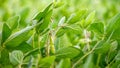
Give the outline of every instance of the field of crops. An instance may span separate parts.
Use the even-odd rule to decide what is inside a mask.
[[[0,0],[0,68],[120,68],[120,0]]]

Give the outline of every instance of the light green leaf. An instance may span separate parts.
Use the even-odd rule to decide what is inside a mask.
[[[84,62],[84,67],[82,68],[94,68],[93,58],[93,54],[90,54],[87,58],[85,64]]]
[[[77,32],[82,33],[82,30],[79,25],[76,24],[73,24],[65,26],[67,29],[68,30],[72,32],[72,31],[75,32],[79,33]]]
[[[45,8],[43,12],[40,12],[32,19],[36,20],[41,21],[46,15],[53,3],[50,4]]]
[[[85,27],[86,27],[94,21],[95,13],[95,11],[94,11],[90,13],[85,20]]]
[[[60,49],[56,51],[56,57],[60,59],[63,58],[71,58],[71,59],[75,57],[79,54],[80,54],[80,50],[74,47],[70,46],[69,47],[65,47]]]
[[[110,42],[106,42],[105,40],[101,40],[99,44],[97,46],[95,50],[95,53],[100,54],[107,53],[109,51],[110,47]]]
[[[54,8],[58,8],[62,6],[64,3],[62,2],[54,2]]]
[[[25,27],[27,25],[26,20],[26,19],[29,14],[30,9],[27,7],[26,7],[21,10],[23,11],[20,11],[20,19],[19,26],[21,27]]]
[[[19,23],[19,16],[16,16],[9,18],[7,22],[11,29],[12,30],[16,29]]]
[[[71,63],[69,58],[65,58],[67,59],[61,59],[61,60],[57,66],[56,68],[71,68]]]
[[[65,18],[66,20],[65,16],[61,18],[58,24],[58,26],[62,26],[63,24],[64,22],[65,24]]]
[[[31,28],[32,30],[34,26],[29,26],[13,34],[6,40],[4,44],[6,45],[4,46],[11,47],[15,47],[19,45],[23,42],[28,40],[31,35],[30,36]]]
[[[68,28],[62,27],[57,31],[56,36],[59,37],[65,34],[65,33],[67,29]]]
[[[94,23],[90,24],[90,27],[89,25],[88,30],[90,30],[97,34],[97,35],[101,35],[100,36],[104,34],[104,24],[101,22],[97,23]]]
[[[17,65],[22,63],[23,57],[23,53],[22,52],[18,50],[13,50],[15,51],[12,51],[9,55],[10,62],[14,65]]]
[[[67,23],[69,24],[73,24],[81,20],[85,15],[87,11],[86,8],[85,10],[80,10],[75,12],[77,13],[71,14],[71,15],[68,19]]]
[[[50,67],[54,62],[56,57],[54,56],[48,56],[50,57],[46,57],[40,60],[39,63],[39,67],[42,68],[50,68]]]

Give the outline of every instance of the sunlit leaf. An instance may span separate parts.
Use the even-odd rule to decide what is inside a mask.
[[[4,44],[6,45],[4,46],[11,47],[15,47],[19,45],[23,42],[28,40],[30,36],[31,29],[33,29],[33,26],[28,26],[30,27],[27,27],[13,34],[6,40]]]
[[[56,57],[54,56],[48,56],[50,57],[46,57],[40,60],[39,63],[39,67],[44,68],[48,68],[52,65],[55,60]]]
[[[8,19],[7,23],[8,23],[11,29],[12,30],[16,29],[19,23],[19,18],[21,17],[17,16],[13,16],[15,17],[10,17],[12,18]]]
[[[76,48],[72,47],[66,47],[62,48],[56,51],[56,57],[60,59],[63,58],[73,58],[77,56],[80,52],[80,50]]]
[[[70,68],[71,67],[71,63],[69,58],[65,58],[67,59],[61,59],[61,60],[57,66],[56,68]]]

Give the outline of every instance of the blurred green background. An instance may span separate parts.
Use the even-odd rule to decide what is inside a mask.
[[[57,31],[53,28],[55,28],[59,27],[55,25],[58,25],[61,18],[65,16],[67,18],[65,23],[73,16],[69,22],[69,23],[66,24],[70,24],[69,27],[73,27],[74,27],[74,29],[67,32],[62,27],[60,28],[64,30],[62,31],[57,32],[59,36],[61,33],[64,35],[62,36],[58,38],[56,37],[54,41],[54,45],[56,50],[63,47],[72,46],[70,45],[76,46],[80,44],[81,49],[83,49],[84,45],[87,45],[83,43],[81,43],[81,40],[85,41],[84,40],[84,27],[83,30],[82,31],[79,27],[80,24],[80,28],[83,25],[86,29],[86,26],[90,24],[89,22],[84,26],[84,23],[87,18],[87,17],[91,12],[91,16],[89,17],[93,17],[91,20],[95,22],[100,22],[104,23],[104,24],[106,28],[106,24],[110,22],[107,22],[115,15],[120,12],[120,0],[0,0],[0,35],[2,35],[2,29],[3,23],[5,23],[9,24],[10,19],[11,20],[14,20],[14,17],[17,16],[15,20],[15,23],[18,22],[18,18],[19,20],[19,25],[17,25],[18,29],[17,28],[12,32],[15,32],[29,25],[34,24],[33,19],[35,15],[42,11],[52,2],[54,2],[53,5],[53,13],[51,18],[50,16],[51,23],[50,21],[51,25],[50,23],[50,29]],[[47,35],[46,35],[42,37],[41,36],[40,44],[41,42],[43,46],[45,46],[45,42],[42,41],[46,41],[47,37]],[[99,36],[98,38],[96,34],[95,37],[95,42],[93,37],[94,33],[91,33],[91,37],[89,38],[92,38],[93,43],[90,44],[94,44],[96,42],[96,39],[99,39]],[[104,31],[104,25],[103,27],[103,33]],[[91,55],[87,58],[91,57],[93,55]],[[84,64],[86,65],[89,61]],[[70,25],[72,24],[74,24],[73,26]],[[95,15],[95,19],[94,19],[94,15]],[[102,58],[104,59],[104,55]],[[76,26],[74,26],[77,25],[78,25],[78,27]],[[92,63],[91,61],[90,66]],[[65,36],[64,33],[65,33],[66,33]],[[20,18],[17,17],[19,16]],[[78,30],[73,30],[76,29]],[[103,68],[102,65],[101,67]],[[117,35],[116,37],[118,37]],[[77,23],[75,24],[74,23]],[[102,30],[102,27],[101,28]],[[101,35],[100,36],[101,38]]]
[[[88,11],[85,13],[88,13],[92,11],[96,11],[96,19],[99,20],[103,21],[104,22],[109,21],[107,20],[116,14],[116,13],[120,12],[120,0],[0,0],[0,31],[2,27],[2,23],[7,21],[7,20],[13,16],[17,16],[15,15],[21,16],[23,20],[21,24],[25,23],[24,25],[26,26],[31,21],[35,14],[41,11],[50,3],[54,1],[56,1],[57,4],[55,10],[54,8],[53,17],[54,22],[57,22],[62,16],[66,16],[68,18],[71,14],[78,13],[78,15],[80,10],[84,10]]]

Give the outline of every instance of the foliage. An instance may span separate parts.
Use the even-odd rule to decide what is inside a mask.
[[[119,10],[120,4],[119,0],[86,0],[53,0],[55,1],[47,0],[29,0],[31,1],[23,0],[0,0],[0,54],[0,68],[119,68],[120,66],[120,25],[120,15]],[[95,7],[94,9],[91,7]],[[96,6],[94,5],[99,4]]]

